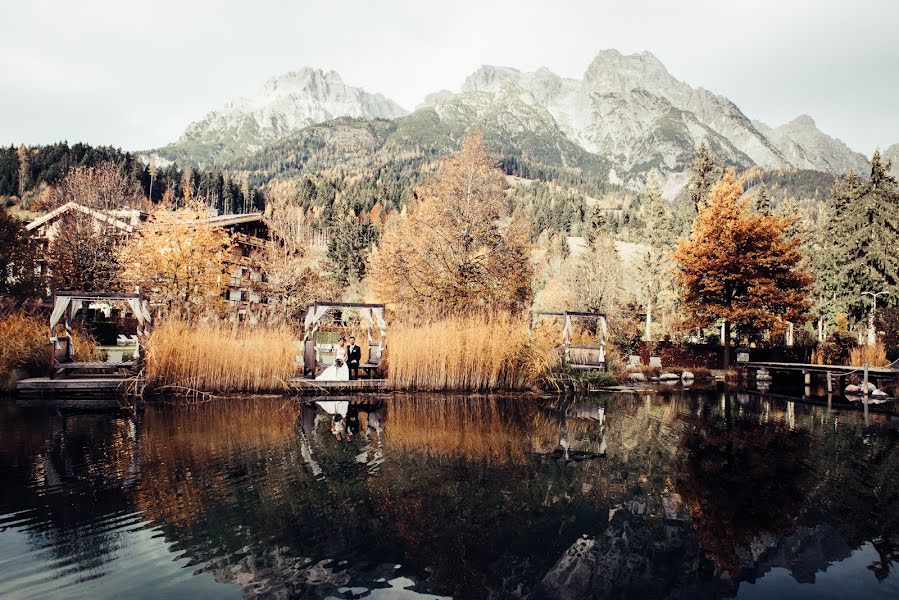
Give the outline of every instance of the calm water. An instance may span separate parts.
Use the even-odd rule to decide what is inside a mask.
[[[14,598],[236,598],[240,597],[369,598],[899,598],[899,425],[895,416],[814,406],[741,394],[673,392],[660,395],[616,394],[566,402],[526,397],[511,398],[400,396],[358,406],[332,401],[309,406],[277,399],[226,400],[192,407],[151,407],[136,418],[24,410],[5,400],[0,408],[0,596]]]

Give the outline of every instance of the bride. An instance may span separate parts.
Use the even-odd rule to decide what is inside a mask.
[[[334,364],[326,368],[321,374],[316,377],[316,381],[349,381],[349,370],[346,363],[347,355],[345,340],[341,338],[338,343],[338,346],[335,352],[335,359]]]

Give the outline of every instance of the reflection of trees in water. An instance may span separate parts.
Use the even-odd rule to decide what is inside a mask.
[[[871,539],[880,556],[880,562],[869,567],[878,579],[884,579],[890,572],[890,563],[899,562],[899,437],[895,429],[866,428],[860,415],[850,413],[822,422],[811,458],[811,468],[814,474],[814,486],[810,489],[804,521],[828,521],[836,528],[851,547],[855,548]]]
[[[400,562],[427,579],[434,592],[473,597],[502,597],[531,590],[583,533],[595,537],[597,549],[616,551],[624,574],[630,565],[640,565],[618,589],[686,589],[714,573],[699,573],[698,542],[716,563],[739,579],[794,559],[774,547],[819,540],[822,556],[835,558],[847,545],[831,543],[838,534],[852,547],[873,538],[883,557],[875,572],[897,556],[897,448],[895,431],[865,429],[859,414],[822,417],[822,409],[751,400],[671,393],[667,396],[608,395],[578,402],[539,403],[524,397],[395,396],[381,404],[355,404],[346,409],[352,435],[334,436],[329,413],[291,401],[238,399],[184,408],[147,408],[134,444],[127,421],[98,417],[59,436],[56,420],[6,428],[19,434],[0,440],[4,462],[34,460],[31,472],[1,466],[21,479],[0,491],[6,506],[33,505],[58,546],[88,571],[115,554],[116,534],[80,543],[69,539],[99,520],[137,508],[161,527],[168,541],[225,580],[255,585],[291,581],[293,593],[305,593],[326,570],[325,587],[350,582],[365,565]],[[88,494],[75,505],[63,492],[40,497],[40,490],[77,490],[82,475]],[[61,488],[47,482],[42,460],[60,471]],[[142,466],[136,485],[121,485],[135,461]],[[327,558],[350,561],[346,567],[320,565]],[[682,520],[678,492],[691,512]]]
[[[742,395],[713,398],[681,416],[685,425],[676,472],[676,489],[685,499],[706,556],[733,576],[755,578],[772,566],[787,567],[799,581],[814,581],[814,573],[847,556],[851,550],[872,539],[883,560],[871,568],[879,578],[885,577],[890,560],[895,560],[899,529],[899,454],[895,429],[866,430],[862,415],[855,412],[829,414],[821,408]]]
[[[735,400],[727,397],[723,414],[706,411],[696,416],[682,415],[685,425],[680,442],[680,455],[676,467],[676,488],[686,503],[706,555],[718,565],[735,575],[741,565],[740,550],[751,546],[761,532],[778,536],[790,530],[804,500],[810,439],[802,433],[788,430],[782,423],[759,424],[757,420],[741,417],[733,407]]]
[[[53,413],[18,410],[7,405],[0,419],[0,476],[4,482],[0,489],[0,512],[18,513],[16,522],[5,524],[23,526],[35,549],[47,551],[46,559],[59,559],[66,566],[60,574],[80,572],[82,579],[103,576],[105,564],[113,560],[122,546],[120,529],[108,526],[111,520],[124,518],[129,490],[139,465],[133,423],[127,418],[114,418],[107,415],[61,415]]]

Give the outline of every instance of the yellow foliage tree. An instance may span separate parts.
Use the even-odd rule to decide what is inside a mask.
[[[150,216],[144,227],[125,244],[120,253],[121,278],[124,283],[138,287],[150,293],[154,303],[160,305],[167,311],[175,311],[187,315],[196,315],[215,311],[220,305],[226,271],[225,256],[232,243],[228,232],[207,222],[208,213],[200,203],[175,211],[157,211]]]
[[[682,290],[684,303],[701,323],[723,320],[725,330],[724,369],[729,367],[731,325],[771,327],[785,320],[794,321],[802,319],[810,306],[809,295],[812,278],[801,266],[802,256],[799,238],[786,239],[785,232],[795,219],[754,212],[750,205],[751,199],[742,199],[742,184],[729,169],[712,188],[706,205],[700,208],[689,238],[681,240],[673,256],[677,264],[676,279]]]
[[[503,173],[496,168],[496,161],[484,150],[480,134],[470,134],[463,139],[461,151],[444,162],[436,175],[417,191],[416,198],[405,214],[395,216],[386,223],[380,244],[372,253],[369,285],[381,299],[441,313],[489,309],[517,310],[528,303],[531,291],[530,249],[527,223],[516,215],[509,215],[504,190],[506,183]]]

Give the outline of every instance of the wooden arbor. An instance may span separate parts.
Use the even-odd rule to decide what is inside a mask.
[[[304,328],[304,363],[303,368],[304,376],[315,377],[317,369],[316,335],[318,331],[320,321],[330,310],[352,310],[358,312],[367,325],[367,338],[369,350],[368,359],[360,364],[360,368],[370,375],[380,370],[382,353],[386,346],[386,337],[387,329],[384,304],[325,302],[316,302],[307,306]],[[379,328],[380,338],[376,342],[372,334],[375,326]]]
[[[529,333],[533,331],[539,317],[544,316],[559,318],[563,319],[562,337],[563,362],[571,368],[580,369],[593,369],[605,367],[605,346],[608,335],[608,330],[605,315],[601,313],[597,313],[570,311],[530,311]],[[573,319],[580,319],[595,320],[599,336],[599,345],[576,345],[571,343],[571,338]]]
[[[142,294],[68,291],[58,291],[53,296],[53,307],[49,322],[49,329],[51,348],[51,378],[56,374],[65,374],[66,371],[83,370],[91,371],[133,367],[141,359],[141,339],[148,334],[152,320],[147,301]],[[83,308],[87,308],[93,302],[113,302],[126,304],[132,311],[138,323],[134,361],[122,362],[90,362],[80,363],[74,361],[74,348],[72,336],[72,321],[76,313]],[[53,333],[61,320],[65,328],[65,334],[57,336]]]

